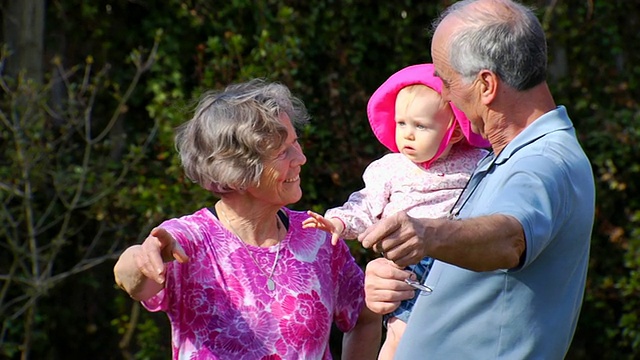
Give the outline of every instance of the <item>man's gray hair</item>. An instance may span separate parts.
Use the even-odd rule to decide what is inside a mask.
[[[509,0],[492,0],[493,4],[489,6],[474,4],[479,0],[463,0],[455,3],[445,10],[434,22],[432,27],[433,31],[445,17],[450,16],[462,20],[462,24],[449,41],[449,62],[454,71],[460,74],[466,83],[472,83],[480,70],[489,70],[497,74],[505,83],[519,91],[527,90],[545,81],[547,72],[547,46],[544,31],[537,17],[531,9],[517,2]]]

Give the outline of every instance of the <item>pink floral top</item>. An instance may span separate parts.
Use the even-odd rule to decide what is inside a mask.
[[[363,174],[365,188],[351,194],[348,200],[343,206],[327,210],[325,218],[337,217],[345,223],[344,238],[351,239],[355,238],[368,227],[379,220],[401,211],[407,211],[410,216],[417,218],[440,218],[446,216],[460,195],[477,164],[488,152],[486,150],[465,145],[454,145],[447,156],[432,163],[428,170],[414,163],[405,156],[399,153],[388,154],[370,164]]]
[[[282,242],[278,261],[272,278],[276,285],[273,291],[267,289],[267,274],[271,271],[278,247],[263,248],[242,244],[240,239],[224,227],[208,209],[202,209],[191,215],[166,221],[159,226],[168,230],[182,246],[190,259],[189,263],[167,262],[166,288],[142,304],[150,311],[165,311],[170,319],[172,330],[173,359],[330,359],[329,338],[332,322],[344,333],[353,328],[364,303],[363,281],[364,276],[344,242],[332,247],[328,233],[314,229],[303,229],[301,223],[308,216],[304,213],[284,208],[289,220],[288,234]],[[264,272],[259,269],[249,255],[249,250]]]

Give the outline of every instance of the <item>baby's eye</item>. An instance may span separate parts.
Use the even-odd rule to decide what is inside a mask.
[[[403,121],[398,121],[396,122],[397,126],[401,126],[401,127],[406,125],[407,124]]]
[[[425,130],[426,128],[427,127],[421,124],[416,124],[416,128],[419,130]]]

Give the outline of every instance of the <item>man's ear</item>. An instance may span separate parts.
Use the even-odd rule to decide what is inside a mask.
[[[497,93],[498,89],[498,79],[496,74],[488,70],[482,70],[479,75],[479,80],[481,88],[481,97],[483,105],[487,105],[492,103]]]

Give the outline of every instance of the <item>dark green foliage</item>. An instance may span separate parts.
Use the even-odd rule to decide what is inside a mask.
[[[292,207],[320,212],[345,201],[350,193],[362,186],[361,174],[367,164],[386,152],[371,133],[365,110],[369,96],[392,72],[411,64],[430,61],[429,23],[450,1],[332,1],[232,0],[102,1],[56,0],[48,2],[45,64],[56,58],[63,69],[77,69],[78,75],[62,88],[54,82],[41,86],[3,77],[15,96],[1,96],[1,111],[29,124],[17,138],[5,125],[0,126],[0,183],[0,202],[16,225],[0,228],[0,281],[17,285],[28,267],[9,267],[29,246],[13,246],[9,239],[23,239],[27,226],[22,198],[9,190],[24,183],[18,160],[20,155],[33,163],[29,179],[37,190],[30,201],[39,217],[51,206],[54,213],[64,213],[66,208],[51,195],[70,196],[83,173],[86,178],[82,197],[87,205],[75,209],[65,236],[58,236],[59,223],[53,221],[37,235],[44,255],[56,258],[50,274],[66,272],[88,255],[106,255],[109,261],[44,287],[12,287],[4,296],[39,293],[30,331],[25,326],[24,316],[8,319],[15,309],[0,307],[5,332],[0,334],[0,357],[18,359],[25,334],[30,333],[32,358],[59,359],[167,359],[170,351],[170,334],[165,314],[152,314],[136,305],[113,284],[111,269],[118,251],[143,239],[151,228],[164,219],[186,214],[216,200],[183,176],[173,145],[173,129],[190,117],[194,99],[204,90],[259,76],[283,82],[306,103],[313,121],[299,133],[308,161],[302,171],[304,198]],[[592,164],[597,183],[597,210],[586,296],[577,333],[568,359],[631,359],[640,356],[640,191],[639,187],[640,95],[639,2],[571,0],[565,1],[525,1],[537,6],[550,42],[550,85],[558,103],[566,105]],[[94,144],[89,171],[82,173],[83,123],[68,119],[82,119],[88,97],[82,96],[83,70],[91,66],[91,82],[100,89],[92,106],[93,131],[106,125],[137,69],[130,65],[146,54],[156,38],[160,40],[155,63],[142,77],[120,113],[113,136]],[[363,267],[373,254],[350,241],[354,256]],[[51,103],[64,104],[65,119],[52,118],[46,107]],[[19,154],[17,144],[25,144],[23,156]],[[91,245],[98,234],[104,241]],[[110,69],[99,77],[96,69]],[[61,251],[46,252],[57,245]]]
[[[640,139],[640,90],[637,85],[640,78],[640,52],[636,49],[640,34],[634,29],[640,18],[640,3],[621,1],[600,2],[575,0],[557,3],[546,15],[552,63],[563,55],[553,49],[564,49],[566,57],[565,74],[556,77],[552,85],[558,102],[567,105],[586,151],[592,161],[597,187],[597,211],[592,240],[592,250],[586,295],[572,354],[588,357],[625,359],[636,358],[640,353],[640,284],[638,280],[640,239],[639,226],[640,202],[638,180],[640,173],[639,143]]]

